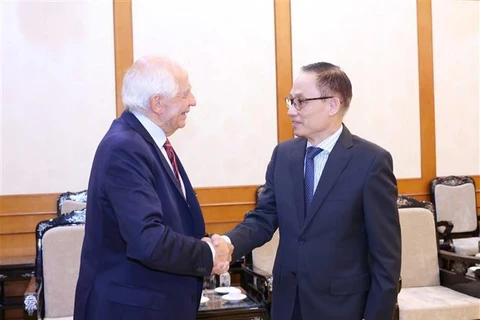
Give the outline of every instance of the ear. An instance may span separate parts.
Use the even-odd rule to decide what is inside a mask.
[[[163,110],[162,105],[163,105],[162,101],[162,97],[159,95],[152,95],[149,100],[149,104],[151,109],[154,113],[158,115],[162,113]]]
[[[331,99],[330,98],[329,115],[332,116],[333,116],[340,112],[341,105],[340,100],[336,97]]]

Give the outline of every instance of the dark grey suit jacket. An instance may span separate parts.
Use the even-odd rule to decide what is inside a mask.
[[[275,230],[279,227],[280,237],[276,259],[274,264],[273,301],[272,312],[273,320],[291,320],[297,286],[303,319],[382,320],[392,319],[397,292],[401,261],[401,244],[398,211],[396,206],[397,190],[391,155],[379,146],[351,134],[345,126],[329,157],[318,185],[311,205],[305,217],[304,208],[304,159],[306,147],[306,139],[296,138],[280,144],[275,148],[267,170],[265,189],[260,196],[257,207],[231,232],[227,233],[235,247],[235,260],[271,239]]]

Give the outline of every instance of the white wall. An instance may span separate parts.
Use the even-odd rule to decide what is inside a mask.
[[[94,152],[101,138],[115,116],[115,98],[112,1],[75,1],[49,2],[44,1],[28,2],[3,2],[1,6],[2,32],[2,102],[1,135],[2,159],[1,194],[19,194],[73,191],[87,188],[88,177]]]
[[[1,4],[2,49],[0,166],[0,195],[59,192],[86,188],[94,150],[115,116],[115,92],[112,0],[84,1],[8,1]],[[275,42],[273,1],[196,0],[132,0],[134,58],[153,53],[170,55],[188,69],[198,104],[189,114],[186,128],[178,131],[171,139],[195,187],[263,184],[265,169],[276,141]],[[420,149],[418,56],[415,1],[292,0],[292,47],[294,74],[305,64],[324,60],[340,65],[352,80],[354,98],[345,122],[351,131],[381,145],[393,154],[397,178],[420,177]],[[437,164],[438,175],[457,174],[480,175],[479,20],[479,1],[433,1],[433,27]]]
[[[350,108],[345,119],[345,123],[351,132],[378,144],[391,152],[394,159],[394,170],[397,178],[416,178],[421,177],[418,60],[416,0],[399,1],[313,0],[292,0],[292,48],[294,76],[302,66],[315,62],[324,61],[339,65],[351,79],[353,90],[353,97]]]
[[[435,101],[436,148],[437,176],[456,175],[480,175],[480,27],[480,1],[433,1],[432,6]]]
[[[194,187],[249,185],[264,183],[265,170],[277,140],[274,28],[274,14],[273,1],[242,0],[188,0],[174,1],[166,0],[152,1],[132,0],[134,52],[135,58],[152,53],[170,56],[184,65],[189,72],[192,89],[197,99],[197,106],[191,109],[186,127],[178,131],[172,136],[171,141],[187,171]]]

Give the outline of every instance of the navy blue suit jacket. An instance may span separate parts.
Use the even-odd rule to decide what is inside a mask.
[[[205,234],[205,225],[197,198],[181,163],[177,158],[180,174],[185,185],[186,199],[162,152],[155,144],[153,139],[132,113],[124,112],[120,118],[115,120],[98,147],[93,164],[88,189],[87,215],[79,278],[76,289],[74,318],[78,320],[113,319],[195,319],[201,294],[203,276],[209,275],[213,266],[212,253],[208,245],[200,240]]]
[[[257,207],[247,215],[244,221],[227,234],[235,247],[234,260],[269,240],[279,226],[279,245],[273,271],[273,295],[272,314],[273,320],[291,320],[297,288],[303,320],[362,320],[391,320],[397,295],[397,284],[400,276],[401,246],[398,212],[396,205],[397,188],[392,166],[392,158],[388,152],[376,145],[351,134],[346,126],[330,154],[308,211],[304,213],[304,159],[306,148],[306,139],[297,138],[281,143],[275,148],[267,170],[265,189],[260,195]]]

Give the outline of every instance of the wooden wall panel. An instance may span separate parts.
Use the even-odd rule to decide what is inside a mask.
[[[210,234],[215,234],[213,233],[219,234],[223,234],[228,231],[232,229],[236,226],[238,222],[227,222],[225,223],[207,223],[206,226],[206,232]]]
[[[59,194],[24,194],[22,195],[9,195],[1,196],[0,207],[0,215],[16,213],[37,212],[55,212],[57,204],[56,203]]]
[[[38,222],[56,217],[56,202],[60,193],[50,194],[0,196],[1,201],[0,224],[0,257],[23,256],[35,256],[35,229]],[[255,191],[258,186],[237,186],[239,187],[209,188],[199,188],[195,190],[203,210],[207,233],[223,233],[231,229],[242,220],[246,212],[254,208],[255,200]]]
[[[57,215],[54,213],[37,213],[32,213],[13,214],[0,216],[0,225],[2,226],[0,230],[0,234],[14,234],[31,233],[35,228],[38,222],[43,220],[47,220],[55,217]]]
[[[33,230],[31,233],[15,234],[0,234],[0,258],[7,257],[30,256],[35,256],[35,234]]]

